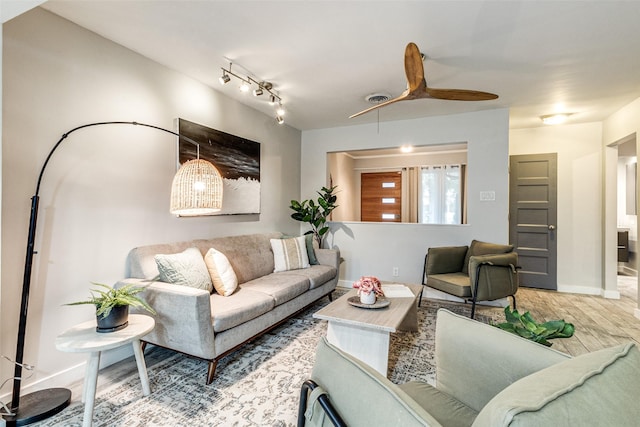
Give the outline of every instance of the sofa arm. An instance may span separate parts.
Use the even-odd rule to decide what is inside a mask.
[[[438,389],[451,395],[476,411],[480,411],[494,396],[517,380],[554,364],[570,359],[568,355],[483,323],[450,312],[440,308],[437,313],[435,347],[436,380]]]
[[[428,249],[425,259],[425,266],[424,271],[427,276],[433,274],[441,274],[461,272],[468,247],[466,246],[453,246],[449,247],[434,247]]]
[[[132,284],[146,289],[138,295],[147,302],[158,313],[153,316],[155,320],[155,329],[142,339],[150,343],[202,358],[211,359],[215,356],[214,339],[214,334],[211,316],[210,293],[204,290],[144,279],[125,279],[115,285],[120,286],[127,284]],[[142,314],[151,315],[145,311],[136,311]]]
[[[518,291],[518,255],[514,252],[504,254],[498,254],[475,256],[470,257],[469,264],[469,273],[472,296],[477,295],[476,300],[480,301],[493,300],[513,295]],[[477,292],[475,288],[477,275],[479,278]]]
[[[328,265],[339,269],[340,261],[340,251],[337,249],[321,249],[315,248],[315,254],[317,259],[320,264],[324,265]]]

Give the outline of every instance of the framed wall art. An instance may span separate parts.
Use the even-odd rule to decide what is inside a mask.
[[[179,118],[177,118],[177,132],[199,143],[200,147],[200,158],[210,161],[221,173],[223,180],[223,196],[222,209],[216,215],[260,214],[260,143],[214,129]],[[195,159],[197,147],[187,141],[183,141],[178,138],[178,167],[186,161]]]

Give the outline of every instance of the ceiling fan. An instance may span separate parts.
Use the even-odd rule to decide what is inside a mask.
[[[416,44],[411,42],[406,46],[405,53],[405,72],[407,80],[407,89],[398,97],[378,104],[353,115],[348,118],[353,118],[374,110],[399,101],[427,98],[447,100],[468,101],[479,101],[497,99],[498,95],[490,93],[472,90],[456,89],[440,89],[428,87],[424,77],[423,58]]]

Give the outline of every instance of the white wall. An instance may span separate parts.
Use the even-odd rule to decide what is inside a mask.
[[[314,196],[316,190],[326,184],[326,152],[371,148],[398,147],[404,144],[417,145],[428,145],[457,142],[468,142],[468,202],[469,224],[456,226],[443,225],[393,224],[345,222],[331,223],[331,234],[325,243],[339,248],[345,261],[341,270],[341,280],[348,284],[363,275],[375,275],[383,279],[398,280],[420,283],[425,252],[429,247],[447,245],[468,245],[473,238],[505,244],[508,238],[508,109],[499,109],[480,112],[401,121],[380,123],[380,132],[376,132],[377,124],[355,126],[307,131],[302,132],[302,153],[301,198],[306,199]],[[479,202],[479,192],[488,190],[496,192],[496,200],[492,202]],[[392,277],[392,267],[399,267],[399,277]],[[338,205],[342,201],[338,192]]]
[[[559,291],[600,294],[602,286],[601,252],[602,248],[602,167],[601,139],[602,130],[601,122],[583,124],[510,130],[509,155],[548,153],[558,153],[558,215],[556,228],[558,255],[557,283]]]
[[[53,341],[58,334],[77,323],[93,318],[92,306],[67,307],[62,304],[88,297],[91,281],[112,283],[125,276],[125,258],[130,249],[139,245],[214,236],[278,230],[287,233],[297,233],[300,224],[290,219],[289,201],[300,196],[300,131],[275,124],[274,120],[211,89],[41,9],[35,9],[4,24],[2,188],[2,271],[1,341],[4,354],[14,355],[30,202],[35,188],[36,176],[54,142],[67,130],[95,121],[134,120],[172,129],[177,116],[261,143],[261,215],[193,218],[176,218],[168,213],[170,184],[176,169],[176,144],[173,136],[154,130],[130,126],[106,126],[81,130],[68,137],[53,157],[43,180],[30,305],[25,362],[38,366],[28,384],[51,377],[84,362],[86,355],[56,352]],[[0,378],[11,377],[12,368],[3,361]],[[62,385],[70,379],[58,375],[46,385]]]

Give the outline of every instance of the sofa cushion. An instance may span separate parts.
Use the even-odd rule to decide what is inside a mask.
[[[238,285],[237,277],[229,261],[225,255],[214,248],[210,248],[204,256],[204,260],[212,280],[213,286],[218,294],[225,296],[229,296],[234,292]]]
[[[337,269],[334,267],[326,265],[313,265],[309,268],[305,269],[282,272],[276,273],[279,275],[289,275],[302,276],[308,279],[310,283],[310,289],[322,286],[327,282],[336,277]]]
[[[291,270],[307,268],[309,267],[309,261],[306,247],[305,236],[299,236],[299,237],[280,239],[271,239],[270,241],[274,258],[274,272],[286,271]]]
[[[469,276],[463,273],[449,273],[447,274],[442,274],[430,275],[428,276],[426,285],[432,288],[463,298],[469,298],[473,295],[471,293],[470,280]]]
[[[210,297],[211,305],[211,313],[214,332],[221,332],[232,328],[255,318],[272,310],[275,306],[274,299],[269,295],[262,292],[258,292],[241,287],[230,296],[224,297],[214,292]]]
[[[238,279],[238,283],[241,284],[262,276],[272,273],[274,269],[274,259],[269,239],[278,238],[283,234],[277,233],[254,234],[224,237],[202,240],[194,240],[192,244],[199,248],[203,254],[207,252],[209,248],[213,247],[224,254],[228,259]]]
[[[640,418],[640,407],[637,403],[637,397],[640,393],[640,352],[634,342],[586,354],[557,364],[525,377],[514,383],[495,396],[480,412],[473,426],[580,426],[589,425],[626,426],[637,425]]]
[[[174,254],[158,254],[154,256],[159,272],[161,281],[205,290],[211,292],[213,289],[212,281],[201,253],[197,248],[191,247],[180,253]]]
[[[398,386],[419,404],[424,409],[444,426],[451,427],[470,427],[479,413],[451,396],[424,382],[417,381],[413,381]]]
[[[491,243],[473,240],[470,245],[465,257],[462,268],[462,273],[468,274],[468,268],[469,260],[471,256],[508,253],[513,251],[513,245],[508,245]]]
[[[309,290],[310,286],[308,278],[300,275],[284,275],[280,273],[272,273],[268,275],[248,282],[242,285],[242,289],[249,289],[256,292],[260,292],[270,296],[274,301],[276,306],[284,303],[300,295]]]
[[[310,265],[315,265],[319,264],[315,254],[315,247],[317,244],[315,241],[313,234],[306,234],[305,237],[305,242]]]

